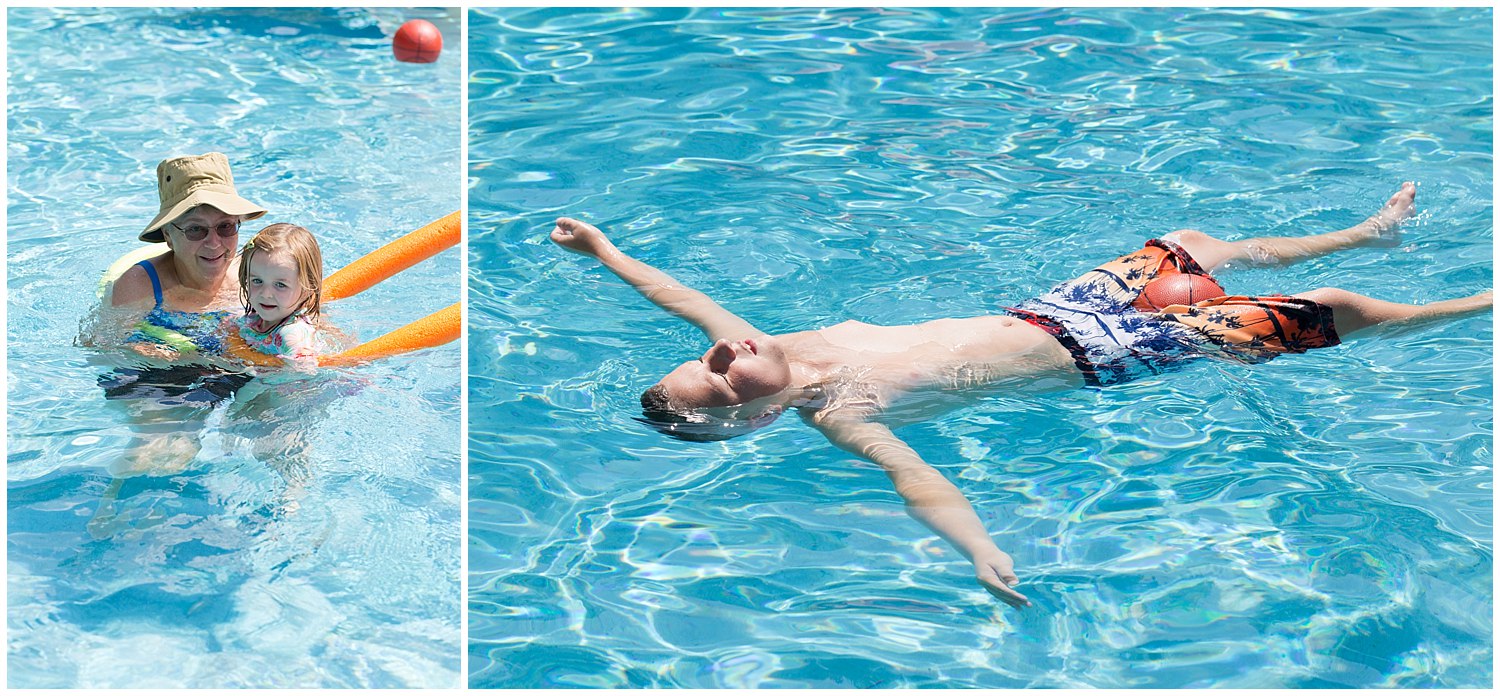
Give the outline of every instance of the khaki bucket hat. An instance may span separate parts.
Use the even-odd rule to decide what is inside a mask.
[[[237,195],[228,159],[223,153],[212,152],[199,156],[186,156],[164,160],[157,167],[160,206],[159,213],[139,236],[139,241],[155,243],[165,241],[161,227],[199,205],[209,205],[228,215],[236,215],[246,220],[262,217],[268,211]]]

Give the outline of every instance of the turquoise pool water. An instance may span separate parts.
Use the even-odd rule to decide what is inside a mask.
[[[790,416],[747,438],[712,445],[675,442],[635,424],[639,391],[706,346],[693,329],[668,318],[598,266],[545,241],[558,214],[595,221],[629,251],[774,333],[824,326],[848,317],[881,324],[990,313],[1175,228],[1195,227],[1234,239],[1339,229],[1371,215],[1404,180],[1418,180],[1420,213],[1399,248],[1350,251],[1285,269],[1245,269],[1220,276],[1231,291],[1295,291],[1329,284],[1408,303],[1473,293],[1492,285],[1491,10],[662,10],[477,10],[470,12],[470,684],[477,687],[1488,687],[1492,682],[1492,325],[1488,317],[1368,340],[1256,367],[1211,363],[1117,388],[1034,398],[1000,396],[899,433],[968,495],[1000,545],[1013,555],[1034,609],[1009,611],[973,585],[968,564],[906,516],[880,470],[842,453]]]
[[[329,271],[460,206],[460,36],[457,12],[381,10],[72,10],[8,10],[8,547],[8,687],[442,687],[460,684],[460,349],[455,345],[310,377],[260,377],[219,408],[155,409],[150,400],[107,401],[96,383],[100,375],[134,363],[119,352],[74,346],[102,270],[125,252],[157,210],[154,167],[164,157],[217,150],[229,154],[241,193],[271,210],[265,219],[245,224],[240,241],[273,220],[295,221],[318,233]],[[361,338],[371,338],[455,302],[461,290],[460,255],[450,251],[354,298],[328,306],[330,321]],[[160,430],[193,434],[203,446],[183,471],[117,479],[111,476],[134,432],[130,419],[154,417]],[[435,65],[395,63],[386,37],[410,17],[428,17],[444,29],[449,50]]]

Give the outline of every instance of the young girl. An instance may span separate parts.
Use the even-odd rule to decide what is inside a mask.
[[[248,346],[261,352],[301,362],[315,358],[321,352],[318,338],[323,270],[320,249],[313,235],[305,228],[285,223],[275,223],[261,230],[242,249],[239,270],[240,298],[247,312],[235,322],[238,333]]]

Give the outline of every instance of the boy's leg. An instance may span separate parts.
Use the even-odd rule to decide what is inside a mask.
[[[1196,230],[1178,230],[1162,237],[1183,247],[1204,270],[1210,272],[1232,261],[1243,261],[1259,265],[1274,264],[1284,265],[1348,248],[1380,244],[1393,244],[1399,241],[1399,225],[1414,214],[1415,185],[1407,181],[1387,202],[1379,212],[1358,225],[1339,231],[1301,237],[1265,237],[1229,242],[1223,241]]]
[[[1310,292],[1298,293],[1294,297],[1309,299],[1329,307],[1333,310],[1335,327],[1341,337],[1346,338],[1359,331],[1378,325],[1393,322],[1416,324],[1438,319],[1449,318],[1489,311],[1492,306],[1493,291],[1486,291],[1472,296],[1435,302],[1424,305],[1410,305],[1379,300],[1337,288],[1321,288]]]

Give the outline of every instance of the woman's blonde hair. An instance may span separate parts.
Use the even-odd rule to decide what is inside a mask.
[[[248,290],[250,262],[256,253],[285,252],[296,262],[300,285],[311,294],[301,308],[311,320],[317,320],[320,314],[323,271],[321,252],[315,237],[305,228],[287,223],[274,223],[261,230],[242,248],[238,276],[241,301],[248,313],[253,311]]]

